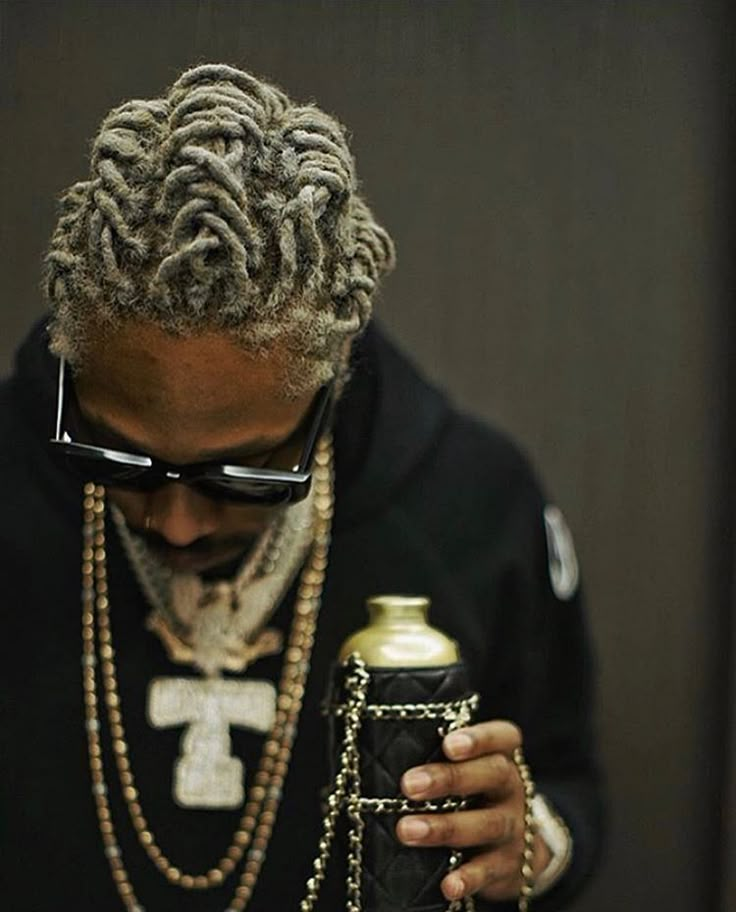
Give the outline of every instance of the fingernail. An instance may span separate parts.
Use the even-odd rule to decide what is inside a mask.
[[[427,836],[430,831],[430,827],[424,820],[408,817],[401,820],[400,832],[402,840],[410,844],[419,842]]]
[[[448,899],[453,900],[461,898],[465,889],[464,883],[461,877],[456,874],[451,874],[445,879],[444,886],[444,893]]]
[[[454,757],[463,757],[468,755],[471,751],[473,747],[473,740],[471,736],[462,732],[453,732],[446,736],[444,743],[444,747],[449,754]]]
[[[431,776],[425,772],[416,770],[407,772],[403,778],[403,785],[406,792],[417,795],[421,794],[427,791],[431,785],[432,781]]]

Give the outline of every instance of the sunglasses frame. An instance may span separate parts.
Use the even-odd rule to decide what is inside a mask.
[[[150,487],[129,482],[109,483],[109,486],[149,492],[169,483],[186,484],[214,499],[253,504],[290,504],[303,500],[308,494],[311,486],[312,466],[317,445],[327,426],[334,402],[335,379],[320,388],[310,410],[309,428],[299,461],[292,470],[258,468],[210,461],[180,465],[164,461],[147,455],[77,442],[63,427],[65,400],[66,359],[61,357],[59,363],[55,433],[49,441],[53,453],[71,460],[78,458],[92,459],[100,462],[101,466],[107,463],[140,471],[138,478],[155,482]],[[289,494],[274,501],[247,494],[239,494],[226,484],[240,480],[253,485],[262,485],[265,491],[269,488],[283,488]],[[222,482],[222,488],[218,490],[218,481]]]

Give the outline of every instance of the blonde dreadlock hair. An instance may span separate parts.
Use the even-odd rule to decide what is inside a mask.
[[[325,381],[335,373],[347,340],[362,331],[369,319],[379,279],[394,263],[393,243],[357,192],[354,164],[342,126],[314,105],[295,105],[282,91],[232,66],[202,65],[183,73],[163,98],[128,102],[108,113],[93,144],[90,178],[69,188],[61,198],[61,213],[46,257],[44,287],[53,314],[50,329],[52,350],[75,364],[80,359],[90,325],[116,325],[127,319],[149,320],[176,335],[208,330],[225,330],[253,352],[266,352],[277,341],[287,340],[295,369],[287,380],[293,393]]]

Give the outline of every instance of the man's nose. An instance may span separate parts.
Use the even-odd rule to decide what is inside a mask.
[[[197,540],[212,533],[217,529],[218,508],[215,502],[184,484],[170,482],[154,492],[148,505],[152,528],[172,545],[180,547],[188,546]]]

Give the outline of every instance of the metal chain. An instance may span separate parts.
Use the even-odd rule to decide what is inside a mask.
[[[521,871],[522,883],[518,903],[518,912],[528,912],[534,888],[534,877],[533,864],[536,827],[533,811],[533,803],[535,788],[529,768],[525,761],[521,748],[516,748],[513,755],[513,760],[518,770],[524,789],[525,812],[524,817],[524,845],[522,855]]]
[[[360,802],[361,808],[375,814],[434,813],[452,812],[465,809],[468,803],[467,799],[454,798],[450,797],[445,799],[441,802],[426,801],[422,802],[416,802],[402,798],[371,798],[361,797]]]
[[[301,708],[328,557],[332,511],[331,443],[327,437],[317,451],[315,477],[317,522],[312,552],[302,574],[279,692],[278,706],[273,730],[267,739],[242,817],[231,844],[218,863],[202,875],[189,875],[174,866],[159,848],[144,816],[130,766],[118,688],[111,630],[106,565],[104,488],[91,484],[85,485],[82,566],[82,597],[83,685],[92,787],[102,838],[114,882],[127,912],[144,912],[143,906],[138,902],[121,854],[114,827],[102,759],[101,729],[98,707],[103,697],[107,708],[108,726],[124,799],[139,841],[160,872],[173,884],[192,891],[220,886],[244,857],[243,872],[226,912],[243,912],[253,892],[266,852],[279,806]],[[98,668],[102,679],[102,693],[98,692],[96,676]]]
[[[360,757],[358,741],[365,709],[369,675],[362,661],[354,657],[356,671],[349,685],[356,680],[360,681],[349,719],[351,724],[345,734],[345,747],[346,759],[350,774],[347,802],[347,815],[350,822],[348,836],[348,868],[346,884],[347,892],[347,912],[361,912],[362,851],[365,822],[360,809],[361,788]]]
[[[460,700],[443,703],[368,705],[366,701],[370,676],[362,659],[354,653],[348,658],[345,682],[346,702],[329,707],[327,711],[345,719],[342,749],[333,787],[327,799],[328,811],[323,820],[323,831],[319,843],[319,853],[313,864],[313,873],[307,883],[307,893],[300,905],[300,912],[313,912],[326,872],[338,818],[342,809],[346,809],[348,820],[348,867],[346,880],[347,912],[361,912],[362,849],[365,824],[363,813],[412,813],[454,811],[466,807],[467,799],[448,798],[440,802],[415,802],[401,798],[369,798],[361,796],[359,737],[364,719],[441,719],[449,723],[448,731],[466,724],[478,704],[478,694],[473,694]],[[472,896],[450,902],[446,912],[475,912]],[[448,874],[462,863],[462,853],[454,850],[449,859]]]
[[[440,719],[451,722],[456,727],[462,727],[470,719],[470,715],[477,709],[479,702],[479,695],[475,693],[454,701],[441,702],[394,704],[366,704],[364,712],[365,717],[372,720],[421,720]],[[346,704],[335,704],[327,707],[324,711],[339,718],[345,714],[347,708]]]
[[[348,693],[348,700],[345,706],[346,721],[343,747],[333,788],[327,799],[328,811],[323,820],[323,831],[319,843],[319,853],[313,864],[313,875],[307,882],[307,893],[300,905],[300,912],[312,912],[319,895],[319,891],[325,876],[335,832],[336,823],[343,806],[355,773],[359,768],[358,738],[362,722],[362,710],[365,706],[369,677],[363,662],[359,659],[351,661],[346,678],[346,686]],[[349,863],[348,879],[352,870]],[[358,884],[360,876],[358,869]]]

